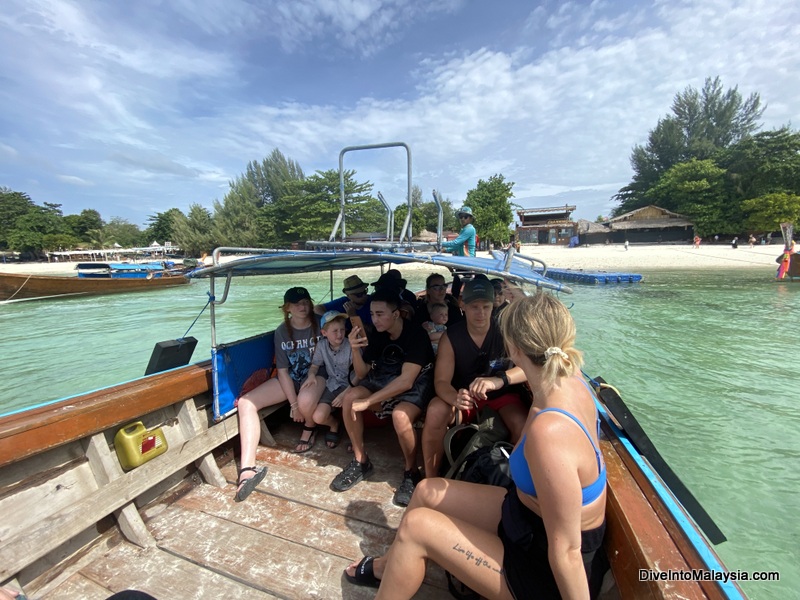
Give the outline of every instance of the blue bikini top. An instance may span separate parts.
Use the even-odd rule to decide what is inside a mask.
[[[607,476],[605,464],[602,463],[600,450],[595,444],[585,426],[572,414],[564,410],[556,408],[548,408],[540,411],[533,419],[546,412],[558,412],[572,419],[584,432],[592,445],[595,452],[598,468],[598,477],[594,482],[582,489],[582,505],[586,506],[601,496],[606,486]],[[524,454],[524,446],[527,438],[525,434],[509,457],[509,464],[512,479],[519,490],[531,496],[536,497],[536,491],[528,464]],[[600,420],[598,414],[597,423],[597,434],[599,440],[600,428]],[[592,392],[585,380],[581,379],[584,384]]]

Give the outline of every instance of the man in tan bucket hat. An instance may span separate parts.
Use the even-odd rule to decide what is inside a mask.
[[[362,281],[358,275],[351,275],[344,279],[342,292],[346,295],[337,299],[332,300],[324,304],[319,304],[315,306],[315,312],[320,315],[332,310],[347,314],[348,317],[357,316],[361,318],[365,325],[371,326],[372,324],[370,313],[370,296],[367,292],[368,288],[368,284]],[[348,333],[351,327],[349,319],[346,322]]]

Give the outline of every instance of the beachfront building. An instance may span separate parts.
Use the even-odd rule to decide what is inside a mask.
[[[579,243],[581,246],[588,245],[605,244],[610,242],[610,231],[606,224],[608,220],[601,222],[595,222],[584,219],[577,220],[577,233],[579,237]]]
[[[565,205],[557,207],[520,209],[517,213],[520,223],[516,229],[516,238],[520,243],[557,244],[567,245],[572,237],[577,235],[577,223],[572,221],[571,214],[575,211],[576,206]]]
[[[694,234],[693,224],[684,216],[653,205],[649,205],[610,219],[604,225],[608,227],[609,233],[609,239],[611,243],[624,243],[626,240],[631,243],[691,242]]]

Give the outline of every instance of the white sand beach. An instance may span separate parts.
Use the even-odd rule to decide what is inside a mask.
[[[722,269],[738,269],[763,267],[776,269],[775,259],[781,254],[782,244],[758,245],[751,249],[746,243],[733,250],[729,244],[703,244],[700,249],[693,249],[691,245],[660,244],[656,245],[631,245],[627,251],[622,245],[599,245],[576,248],[567,248],[562,246],[524,245],[520,253],[537,257],[553,268],[581,269],[588,271],[613,271],[636,272],[644,270],[665,269],[673,270],[677,269],[700,270],[711,268]],[[74,274],[76,262],[38,262],[0,263],[0,272],[43,274]],[[431,270],[427,265],[403,265],[402,270]],[[478,253],[483,257],[487,253]]]

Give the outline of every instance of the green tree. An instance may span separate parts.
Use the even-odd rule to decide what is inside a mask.
[[[221,246],[242,247],[256,247],[260,245],[261,233],[259,223],[260,210],[258,197],[255,186],[247,178],[240,178],[230,184],[230,189],[221,202],[215,200],[213,204],[214,212],[212,236]]]
[[[88,243],[92,249],[102,249],[109,248],[116,242],[112,235],[103,228],[87,230]]]
[[[15,227],[18,218],[34,210],[36,206],[26,193],[14,191],[6,187],[0,187],[0,249],[10,247],[8,236]]]
[[[281,242],[317,240],[327,240],[340,209],[339,171],[334,169],[318,172],[301,180],[296,180],[289,183],[287,192],[279,202],[273,204],[265,215],[265,224],[271,227]],[[358,182],[355,178],[355,171],[349,170],[344,173],[346,227],[348,235],[360,231],[381,231],[385,226],[385,212],[378,200],[371,196],[372,184],[368,182]]]
[[[187,216],[182,213],[173,215],[173,242],[183,249],[186,256],[200,257],[204,253],[209,253],[216,247],[221,245],[215,239],[212,232],[214,223],[210,211],[195,202],[190,206]]]
[[[64,233],[65,228],[60,204],[45,203],[43,207],[35,205],[26,213],[18,217],[15,221],[14,227],[8,234],[8,243],[10,248],[17,251],[31,254],[42,257],[45,249],[45,236]]]
[[[248,182],[252,186],[257,199],[257,205],[261,207],[279,201],[288,191],[290,182],[304,180],[303,170],[297,162],[284,156],[279,149],[275,148],[271,153],[260,162],[252,161],[247,165],[245,173],[237,179],[236,183]]]
[[[631,182],[620,190],[614,197],[620,204],[613,213],[618,215],[649,204],[647,194],[667,171],[677,164],[694,158],[701,160],[714,158],[718,153],[748,138],[759,128],[758,121],[763,113],[760,96],[754,93],[744,100],[736,87],[725,91],[719,77],[707,78],[701,92],[690,86],[676,96],[672,105],[672,115],[660,119],[655,129],[650,132],[646,146],[635,145],[631,155],[631,164],[634,174]]]
[[[730,197],[740,199],[753,198],[776,192],[784,191],[796,194],[800,193],[800,133],[791,131],[787,126],[778,129],[758,133],[741,141],[724,152],[717,161],[720,166],[727,169],[729,176]]]
[[[438,225],[438,209],[434,201],[430,201],[421,203],[420,208],[424,227],[429,231],[436,232]],[[460,226],[456,217],[456,210],[449,199],[442,199],[443,225],[443,230],[458,230]]]
[[[783,192],[778,192],[755,198],[746,199],[742,204],[742,208],[747,214],[746,226],[752,231],[767,232],[780,230],[780,223],[785,222],[800,223],[800,195]]]
[[[726,219],[726,195],[724,178],[725,170],[716,166],[712,160],[699,160],[693,159],[687,162],[677,164],[668,170],[660,179],[657,185],[648,191],[646,198],[651,203],[686,216],[694,223],[696,234],[703,236],[713,233],[735,233]]]
[[[148,217],[148,226],[144,233],[145,240],[157,240],[162,244],[168,241],[173,241],[173,222],[175,217],[183,214],[178,208],[172,208],[164,212],[157,213]]]
[[[472,209],[477,235],[487,242],[505,243],[509,236],[509,227],[513,220],[512,206],[510,199],[514,197],[512,190],[514,183],[506,180],[502,174],[495,174],[487,181],[479,180],[477,186],[467,193],[465,204]]]
[[[148,240],[143,234],[138,225],[134,224],[123,218],[119,217],[113,217],[103,228],[104,235],[112,244],[117,243],[124,248],[136,247],[149,245],[153,241],[157,241],[162,244],[164,240]]]
[[[48,252],[72,250],[80,246],[82,241],[70,233],[61,233],[57,234],[46,234],[42,236],[42,245],[44,250]]]
[[[676,96],[672,106],[672,111],[682,128],[685,136],[688,155],[700,159],[712,158],[717,150],[726,148],[753,134],[758,128],[758,121],[764,113],[759,94],[754,93],[744,100],[736,87],[725,91],[719,77],[709,78],[705,80],[703,88],[700,92],[690,86]]]
[[[91,230],[101,229],[106,225],[99,212],[93,209],[83,209],[79,215],[65,215],[64,220],[66,227],[71,233],[74,236],[85,242],[89,242],[90,240],[88,233]]]

